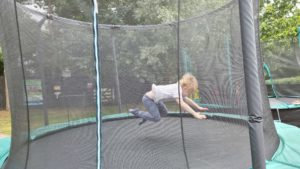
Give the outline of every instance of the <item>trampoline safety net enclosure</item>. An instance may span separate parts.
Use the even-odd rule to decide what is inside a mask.
[[[0,41],[5,55],[5,68],[11,107],[13,128],[10,155],[3,168],[8,169],[171,169],[234,169],[263,168],[264,160],[271,158],[279,143],[269,108],[264,85],[261,60],[257,52],[257,2],[239,0],[185,1],[170,0],[166,1],[149,0],[129,1],[98,1],[99,13],[93,16],[93,7],[97,4],[90,0],[80,1],[37,1],[33,4],[27,1],[0,0],[0,31],[4,32]],[[128,113],[128,109],[137,107],[144,110],[141,99],[146,91],[151,90],[151,84],[161,85],[175,83],[188,71],[198,79],[199,88],[191,97],[197,103],[210,109],[206,113],[208,120],[199,120],[194,118],[180,108],[176,102],[165,102],[169,113],[158,122],[147,122],[139,127],[138,123],[142,120]]]

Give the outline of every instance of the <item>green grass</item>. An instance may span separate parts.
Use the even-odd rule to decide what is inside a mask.
[[[94,105],[90,107],[61,107],[51,108],[47,109],[49,124],[63,123],[96,116],[96,111]],[[29,107],[30,125],[31,131],[39,128],[45,126],[45,114],[44,110],[40,107]],[[11,126],[10,111],[0,111],[0,135],[11,135]],[[119,114],[119,109],[117,105],[102,105],[102,116],[115,114]],[[123,104],[121,108],[121,113],[127,113],[129,108],[138,108],[141,110],[145,110],[145,109],[142,103],[137,104],[126,104],[128,105]],[[166,105],[169,111],[178,111],[178,105],[174,102],[167,102]]]
[[[292,84],[290,85],[295,84],[300,84],[300,76],[295,76],[297,77],[292,77],[277,79],[273,79],[273,83],[276,84]],[[266,80],[265,82],[267,85],[271,85],[271,81],[270,80]]]
[[[8,111],[0,111],[0,136],[3,135],[11,135],[11,119],[10,112]]]
[[[47,112],[48,116],[48,124],[51,124],[62,123],[76,120],[89,117],[95,117],[95,113],[94,109],[96,108],[88,107],[90,108],[70,107],[63,107],[49,108],[46,110],[44,110],[40,107],[30,107],[29,111],[30,125],[30,129],[33,130],[45,126],[45,112]]]

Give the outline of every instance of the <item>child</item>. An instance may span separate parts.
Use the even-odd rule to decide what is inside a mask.
[[[166,107],[163,102],[166,101],[172,100],[176,101],[181,108],[189,113],[194,117],[198,119],[206,119],[206,116],[201,114],[198,112],[194,111],[194,109],[200,111],[206,111],[209,109],[201,107],[188,97],[189,96],[194,93],[195,90],[198,89],[198,83],[196,78],[190,73],[185,73],[179,82],[173,84],[163,85],[158,85],[152,84],[152,90],[146,92],[142,99],[144,105],[148,112],[139,111],[138,109],[129,109],[129,112],[133,114],[138,117],[140,117],[144,120],[140,124],[140,125],[149,120],[149,121],[158,122],[161,118],[161,116],[166,116],[168,112]],[[178,90],[179,87],[180,93]]]

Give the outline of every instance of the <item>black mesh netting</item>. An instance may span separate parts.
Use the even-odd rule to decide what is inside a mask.
[[[137,25],[145,16],[136,10],[133,16],[140,17],[133,19],[135,25],[113,25],[103,24],[99,25],[99,42],[101,79],[102,149],[103,157],[101,161],[104,169],[170,169],[197,168],[214,169],[218,168],[235,169],[249,168],[251,164],[250,142],[248,124],[245,120],[248,116],[241,38],[239,10],[238,1],[223,1],[199,2],[199,6],[188,8],[190,1],[181,1],[180,22],[176,22],[178,13],[177,1],[170,1],[168,8],[173,10],[169,19],[145,21],[146,25]],[[95,69],[93,45],[93,32],[91,23],[56,16],[50,16],[17,3],[17,18],[14,11],[14,4],[9,0],[1,0],[0,5],[0,30],[6,32],[0,36],[6,59],[6,70],[13,116],[13,138],[11,155],[4,169],[20,168],[41,169],[67,168],[94,169],[97,165],[97,142],[95,90]],[[198,80],[199,88],[191,97],[197,103],[209,108],[209,112],[219,116],[200,121],[193,118],[180,110],[176,102],[166,102],[170,115],[157,123],[147,122],[142,126],[138,126],[140,119],[134,118],[128,113],[128,109],[137,107],[144,110],[141,99],[145,92],[150,90],[152,84],[164,84],[175,83],[185,72],[191,72]],[[267,101],[263,101],[266,120],[264,123],[267,158],[271,157],[278,142]],[[74,2],[84,12],[90,12],[91,4]],[[134,4],[138,7],[152,7],[151,2],[142,1]],[[100,10],[100,23],[105,15],[101,15],[104,10]],[[161,12],[166,9],[162,7],[155,12]],[[93,20],[90,16],[86,21]]]

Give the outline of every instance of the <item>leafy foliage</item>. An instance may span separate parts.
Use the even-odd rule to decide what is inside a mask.
[[[166,36],[176,33],[176,26],[169,26],[169,29],[157,31],[138,31],[138,35],[132,31],[122,32],[123,34],[116,38],[116,44],[118,55],[120,65],[120,69],[128,69],[135,73],[135,75],[141,82],[157,80],[162,81],[174,79],[159,79],[161,72],[172,74],[171,67],[177,64],[174,58],[176,54],[175,47],[176,49],[176,39]],[[296,41],[297,28],[300,24],[300,10],[296,8],[297,0],[260,0],[260,37],[264,44],[263,55],[266,57],[273,57],[277,55],[284,57],[293,55],[293,50],[289,50],[292,41]],[[141,25],[168,23],[178,20],[178,11],[177,0],[99,0],[99,19],[100,23],[120,25]],[[49,5],[56,14],[62,17],[83,21],[91,21],[91,0],[36,0],[36,3],[43,5]],[[187,1],[181,1],[180,18],[185,19],[215,10],[229,1],[223,0],[205,1],[201,0],[191,0]],[[189,52],[190,55],[196,56],[203,52],[199,47],[202,43],[204,37],[197,30],[202,31],[206,28],[201,25],[198,29],[191,30],[185,35],[188,42],[182,42],[188,44],[183,46],[188,46],[190,51],[194,51],[194,53]],[[105,37],[100,33],[101,38],[106,40],[100,44],[104,46],[101,52],[106,52],[108,58],[114,57],[111,51],[111,41],[110,37]],[[171,65],[168,72],[162,70],[163,65]],[[274,45],[280,40],[280,47]],[[274,65],[275,69],[282,69]],[[193,26],[198,27],[194,22]],[[222,26],[222,21],[218,24]],[[157,75],[152,73],[157,71]],[[146,66],[148,71],[144,70]],[[212,50],[216,50],[212,46]],[[110,36],[110,31],[107,35]]]
[[[300,10],[297,6],[298,0],[285,0],[263,1],[261,0],[260,11],[260,33],[262,52],[265,62],[266,60],[271,68],[271,72],[279,77],[286,76],[295,76],[299,75],[299,69],[296,69],[297,65],[297,61],[295,60],[297,52],[297,40],[297,29],[300,25]]]
[[[133,76],[139,79],[140,82],[169,82],[178,80],[175,75],[177,71],[176,44],[176,25],[174,23],[158,29],[120,31],[119,35],[116,35],[116,39],[115,43],[119,66],[120,72],[120,76],[125,72],[133,72]],[[177,0],[101,0],[99,3],[99,23],[121,25],[142,25],[168,23],[177,21],[178,11]],[[45,0],[44,4],[48,4],[51,8],[58,16],[83,21],[91,21],[91,7],[90,0]],[[182,1],[181,8],[181,19],[187,18],[214,10],[223,5],[228,1],[224,0],[207,1],[199,0]],[[100,53],[108,58],[113,58],[111,34],[115,31],[107,31],[100,29],[101,46]],[[200,35],[191,36],[187,34],[193,41],[198,42],[200,38],[204,38]],[[200,48],[195,42],[194,49]],[[204,29],[199,26],[199,30]],[[39,4],[43,4],[41,0]]]
[[[297,27],[300,26],[300,9],[297,8],[297,0],[274,0],[274,3],[268,2],[262,5],[260,11],[261,11],[260,16],[260,37],[262,41],[275,41],[295,38],[297,35]]]

